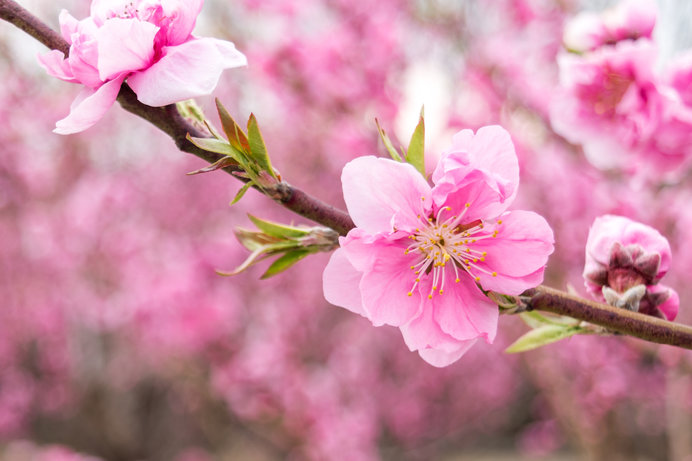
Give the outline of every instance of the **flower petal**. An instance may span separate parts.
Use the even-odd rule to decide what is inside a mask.
[[[470,182],[468,176],[481,174],[487,187],[495,193],[491,194],[486,190],[475,191],[486,199],[493,198],[487,205],[494,203],[495,209],[479,213],[487,216],[494,216],[504,211],[516,197],[519,181],[519,169],[517,156],[509,133],[501,126],[487,126],[479,129],[476,134],[469,130],[462,130],[454,136],[452,148],[443,154],[438,165],[433,174],[433,181],[437,188],[445,184],[449,185],[437,192],[435,201],[440,206],[444,204],[454,207],[453,203],[445,203],[449,200],[457,202],[459,198],[447,198],[448,195],[459,191],[463,192],[467,186],[478,182],[480,178],[476,177]],[[461,204],[475,201],[465,198],[461,198]]]
[[[519,277],[533,273],[540,268],[546,265],[549,255],[554,251],[554,238],[552,229],[543,217],[531,211],[515,210],[504,214],[500,218],[502,224],[496,225],[497,236],[493,238],[488,238],[478,243],[479,247],[488,252],[484,262],[478,262],[479,266],[503,275],[514,277]]]
[[[162,0],[161,5],[164,17],[170,21],[165,28],[166,36],[166,45],[170,46],[174,45],[178,45],[188,40],[195,26],[196,19],[200,12],[203,4],[203,0]]]
[[[355,225],[369,233],[391,232],[394,225],[406,230],[412,230],[420,225],[418,216],[426,216],[430,206],[431,189],[423,177],[412,165],[372,156],[363,156],[345,164],[342,175],[342,183],[346,205]]]
[[[426,348],[418,350],[419,355],[427,362],[432,365],[439,368],[448,366],[460,359],[476,342],[478,340],[470,340],[458,342],[456,349],[447,350],[443,349]]]
[[[247,65],[247,60],[243,54],[236,50],[232,43],[210,38],[203,38],[190,41],[177,46],[164,48],[164,56],[157,62],[149,68],[131,75],[128,79],[128,83],[135,92],[142,103],[152,106],[162,106],[198,96],[210,94],[216,86],[223,70],[229,68]]]
[[[125,76],[122,76],[106,83],[96,90],[84,87],[71,106],[70,114],[65,118],[57,122],[54,132],[58,134],[69,134],[82,131],[90,127],[100,120],[105,113],[112,105],[116,99]]]
[[[347,309],[353,312],[367,317],[362,305],[361,294],[359,288],[359,284],[363,274],[355,269],[346,256],[343,249],[337,249],[332,255],[323,273],[323,291],[326,300],[333,304]]]
[[[77,82],[78,80],[74,76],[68,63],[65,59],[63,53],[57,50],[52,50],[47,53],[37,55],[38,62],[45,69],[49,75],[68,82]]]
[[[423,308],[433,310],[435,320],[443,331],[458,340],[469,340],[484,337],[488,343],[492,343],[496,335],[499,313],[497,305],[484,295],[478,288],[470,277],[460,277],[460,282],[456,283],[452,281],[445,286],[444,295],[435,294],[426,304]]]
[[[416,290],[411,297],[407,295],[414,285],[415,276],[410,269],[415,257],[404,252],[405,248],[401,243],[382,237],[369,241],[355,239],[348,241],[342,241],[342,248],[350,263],[358,270],[363,269],[363,275],[360,281],[360,290],[364,309],[375,326],[388,325],[399,326],[407,322],[417,314],[420,306],[420,295]]]
[[[443,332],[433,318],[431,309],[424,309],[418,316],[400,328],[403,338],[409,349],[413,351],[417,350],[422,358],[432,365],[438,367],[447,366],[460,358],[476,341],[475,339],[463,341],[457,340]]]
[[[154,39],[159,29],[155,24],[134,19],[113,18],[108,20],[95,32],[98,44],[98,65],[99,75],[102,80],[108,80],[123,72],[132,72],[149,67],[154,57]]]

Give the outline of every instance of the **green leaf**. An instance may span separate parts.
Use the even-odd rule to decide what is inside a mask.
[[[412,165],[425,177],[424,152],[425,124],[424,126],[424,111],[422,107],[418,123],[410,140],[406,156],[406,161]]]
[[[247,181],[249,182],[245,183],[237,193],[234,198],[230,203],[229,205],[231,206],[238,202],[245,194],[247,191],[254,183],[253,181]]]
[[[504,351],[508,353],[516,353],[531,350],[567,338],[580,333],[589,332],[580,326],[554,325],[545,325],[528,332],[517,340]]]
[[[401,162],[402,160],[401,156],[398,153],[394,147],[391,141],[387,135],[384,129],[382,129],[377,119],[375,119],[376,126],[379,134],[382,140],[385,147],[389,153],[392,159],[396,160]]]
[[[296,250],[288,252],[274,261],[267,270],[261,277],[262,280],[273,276],[287,269],[311,253],[313,253],[309,250]]]
[[[252,157],[262,170],[265,171],[275,178],[277,177],[274,172],[267,152],[266,147],[254,114],[251,114],[248,123],[248,140]]]
[[[268,235],[279,238],[292,238],[303,237],[309,233],[309,229],[307,230],[289,226],[287,226],[271,222],[260,219],[252,215],[248,214],[250,219],[257,227],[259,229]]]
[[[574,326],[580,322],[572,318],[567,317],[545,316],[536,311],[528,311],[520,313],[519,315],[524,322],[530,327],[535,329],[547,325],[570,326]]]
[[[236,149],[242,152],[249,153],[250,151],[250,147],[246,135],[221,103],[218,98],[214,101],[216,102],[217,110],[224,132],[225,132],[230,144]]]
[[[227,141],[211,138],[199,138],[191,137],[189,134],[185,137],[196,146],[204,150],[229,156],[234,158],[238,161],[236,153],[232,147]]]

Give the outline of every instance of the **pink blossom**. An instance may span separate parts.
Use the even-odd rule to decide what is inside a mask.
[[[423,359],[437,367],[447,366],[457,360],[481,337],[490,343],[495,339],[499,308],[478,288],[514,295],[541,283],[548,256],[553,250],[553,234],[547,222],[536,213],[525,211],[506,211],[516,194],[519,177],[518,161],[509,134],[499,126],[482,127],[475,135],[471,130],[464,130],[455,135],[452,148],[443,154],[432,176],[433,188],[411,165],[371,156],[358,158],[344,166],[342,181],[345,201],[356,227],[340,240],[340,247],[332,256],[323,276],[325,298],[329,301],[366,317],[376,326],[387,324],[399,327],[410,350],[417,350]]]
[[[585,287],[596,299],[603,300],[602,287],[606,286],[621,294],[636,285],[646,285],[646,293],[640,302],[639,311],[652,315],[664,316],[671,321],[678,313],[679,299],[677,294],[673,289],[657,284],[670,268],[672,257],[669,242],[656,229],[622,216],[604,215],[596,219],[590,229],[586,245],[586,259],[584,271]]]
[[[656,61],[657,51],[653,42],[643,39],[635,41],[625,41],[583,55],[563,54],[558,57],[560,72],[560,88],[552,102],[550,117],[553,129],[572,143],[581,144],[588,160],[597,167],[604,169],[617,168],[632,172],[638,171],[652,175],[673,170],[691,157],[692,114],[681,102],[671,89],[666,87],[653,72],[651,63]]]
[[[579,14],[566,24],[563,37],[564,44],[567,49],[578,52],[592,51],[604,45],[611,45],[623,40],[635,40],[639,38],[651,38],[657,17],[657,4],[651,0],[627,0],[601,13],[587,11]]]
[[[59,18],[62,35],[70,45],[69,57],[65,58],[62,52],[54,50],[39,57],[39,61],[51,75],[69,82],[85,85],[75,100],[67,117],[57,122],[55,133],[68,134],[85,130],[97,122],[114,102],[123,82],[127,82],[142,103],[152,106],[162,106],[193,97],[209,94],[215,88],[223,69],[246,65],[246,59],[231,42],[210,38],[197,38],[191,34],[204,0],[185,1],[179,0],[93,0],[91,7],[91,16],[79,21],[63,9]]]

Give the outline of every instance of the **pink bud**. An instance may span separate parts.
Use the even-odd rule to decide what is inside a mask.
[[[672,289],[657,284],[667,271],[671,262],[671,251],[667,240],[655,229],[621,216],[605,215],[596,219],[591,227],[587,241],[584,275],[587,290],[596,298],[603,301],[603,286],[622,294],[639,285],[646,287],[646,293],[639,304],[639,311],[646,314],[671,319],[675,317],[679,303],[677,293]]]

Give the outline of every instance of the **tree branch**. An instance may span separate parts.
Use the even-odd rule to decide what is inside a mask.
[[[522,294],[530,298],[526,305],[529,309],[545,311],[570,317],[588,322],[627,335],[636,337],[651,342],[672,345],[692,350],[692,327],[664,320],[658,318],[592,301],[581,298],[544,286],[540,286]]]
[[[124,109],[146,120],[163,131],[171,137],[181,151],[190,153],[210,163],[220,160],[222,155],[202,150],[185,139],[188,133],[194,137],[210,137],[210,135],[196,128],[181,116],[174,105],[163,107],[150,107],[139,102],[136,95],[125,83],[121,89],[117,100]],[[331,228],[343,236],[355,226],[347,213],[335,208],[284,182],[270,197],[286,208],[301,216]],[[44,23],[12,0],[0,0],[0,18],[12,23],[51,49],[56,49],[68,55],[70,46],[63,38]],[[237,168],[230,167],[223,169],[230,174],[237,172]]]
[[[523,293],[530,298],[526,306],[532,309],[556,313],[605,327],[611,330],[657,343],[674,345],[692,350],[692,328],[641,314],[582,299],[554,289],[541,286]],[[163,107],[150,107],[139,102],[135,94],[127,85],[123,85],[117,100],[124,109],[148,121],[169,135],[181,151],[190,153],[210,163],[217,161],[222,156],[198,148],[185,138],[188,133],[194,137],[209,137],[181,116],[174,105]],[[355,226],[348,214],[325,203],[286,183],[282,183],[278,189],[272,193],[272,198],[288,209],[304,217],[331,228],[344,235]],[[66,56],[69,52],[69,44],[57,33],[12,0],[0,0],[0,17],[21,29],[48,47],[62,51]],[[230,167],[223,170],[231,174],[239,170]]]

